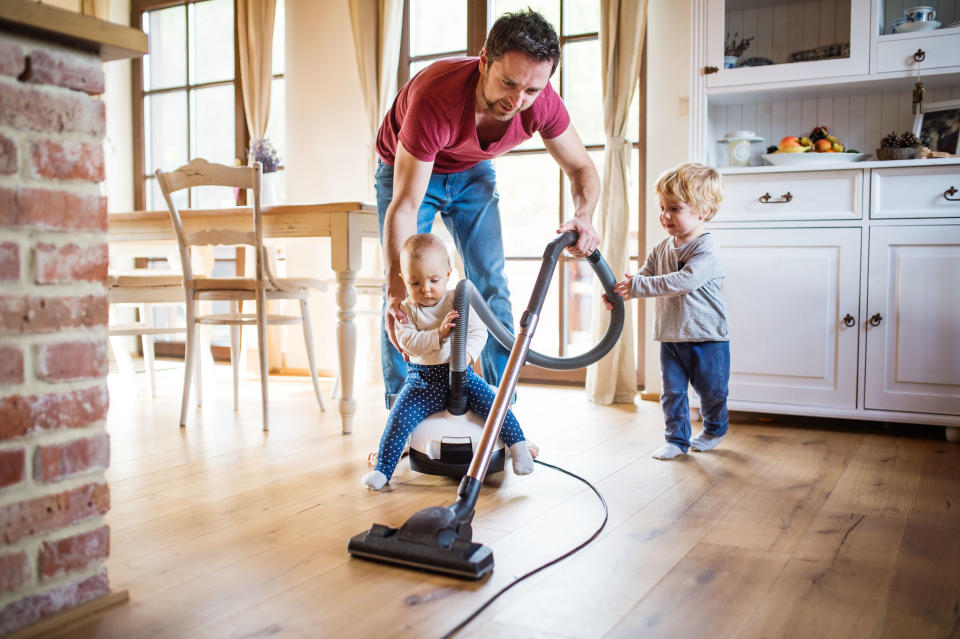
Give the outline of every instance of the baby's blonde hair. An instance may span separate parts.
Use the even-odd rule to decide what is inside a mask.
[[[659,176],[655,185],[655,192],[672,201],[684,202],[700,213],[705,221],[712,219],[718,210],[723,198],[723,187],[719,172],[715,168],[692,162],[687,162],[679,165],[665,172]]]
[[[409,260],[414,260],[419,261],[429,254],[438,253],[444,256],[447,266],[450,267],[450,257],[445,245],[438,237],[430,233],[412,235],[405,240],[401,247],[401,256],[405,256]]]

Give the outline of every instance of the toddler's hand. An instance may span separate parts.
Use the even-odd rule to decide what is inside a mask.
[[[438,333],[441,340],[445,339],[449,336],[450,332],[456,323],[455,321],[459,316],[456,310],[451,310],[444,318],[438,329]]]
[[[625,274],[625,279],[616,283],[613,290],[625,301],[631,299],[631,290],[633,275]],[[613,306],[611,302],[607,298],[604,294],[603,299],[605,305],[608,310],[612,310]]]

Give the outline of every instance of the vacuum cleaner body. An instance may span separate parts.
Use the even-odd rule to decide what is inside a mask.
[[[460,478],[466,474],[482,435],[484,422],[480,416],[470,411],[460,415],[453,415],[448,409],[429,416],[412,432],[409,441],[409,463],[412,470],[422,473]],[[500,472],[504,470],[506,456],[503,442],[498,438],[487,474]]]
[[[501,325],[473,285],[465,280],[458,285],[455,307],[462,318],[468,311],[461,287],[469,293],[469,301],[497,340],[511,350],[501,381],[466,473],[459,484],[457,501],[447,507],[430,507],[417,512],[398,529],[376,524],[369,530],[354,536],[348,542],[347,551],[355,557],[471,579],[479,579],[493,571],[493,554],[490,549],[472,541],[472,522],[483,479],[491,466],[497,441],[523,365],[527,361],[542,367],[566,370],[585,366],[602,358],[617,341],[623,326],[623,300],[612,290],[617,280],[597,250],[587,258],[613,307],[606,333],[594,348],[583,354],[566,358],[549,357],[528,350],[555,267],[564,249],[578,240],[575,232],[565,232],[548,244],[537,280],[527,308],[521,316],[516,337]],[[456,396],[456,388],[464,388],[454,376],[464,375],[465,363],[451,353],[451,399],[448,405],[450,412],[460,415],[465,412],[466,396]]]

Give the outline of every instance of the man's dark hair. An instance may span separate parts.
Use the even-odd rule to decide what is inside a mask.
[[[527,9],[501,15],[494,23],[486,39],[484,47],[488,61],[493,62],[503,57],[509,51],[520,51],[540,61],[552,61],[551,75],[555,72],[560,60],[560,45],[558,36],[552,25],[540,14],[529,8]]]

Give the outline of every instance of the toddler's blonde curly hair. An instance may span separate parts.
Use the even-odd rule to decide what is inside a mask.
[[[714,217],[723,199],[723,188],[720,174],[715,168],[692,162],[688,162],[679,165],[665,172],[659,176],[655,185],[655,192],[669,200],[688,204],[691,208],[702,214],[704,220],[708,221]]]

